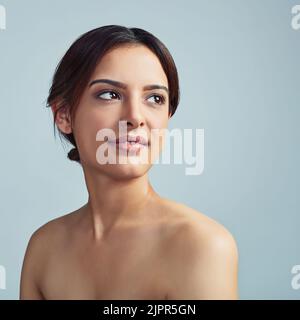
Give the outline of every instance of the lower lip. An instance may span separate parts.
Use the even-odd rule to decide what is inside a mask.
[[[143,148],[147,147],[147,145],[139,143],[131,143],[127,141],[119,143],[117,143],[113,142],[112,144],[116,146],[118,146],[119,149],[129,151],[137,151]]]

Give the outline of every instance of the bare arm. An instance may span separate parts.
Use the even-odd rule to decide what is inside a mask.
[[[40,272],[41,260],[42,258],[39,253],[42,245],[40,237],[40,232],[38,229],[31,237],[27,246],[24,258],[21,275],[20,284],[20,300],[39,300],[44,299],[39,287],[38,281]]]
[[[185,233],[185,237],[180,237],[181,243],[177,248],[177,257],[180,261],[175,262],[175,276],[167,299],[191,299],[200,300],[204,299],[215,300],[227,300],[238,299],[238,251],[236,243],[232,235],[224,228],[214,228],[207,230],[209,231],[205,237],[201,236],[194,227]]]

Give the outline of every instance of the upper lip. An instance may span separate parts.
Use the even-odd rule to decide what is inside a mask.
[[[149,143],[148,139],[142,136],[138,135],[124,135],[126,136],[121,136],[121,137],[114,140],[115,143],[120,143],[128,141],[131,142],[137,142],[144,145],[148,145]]]

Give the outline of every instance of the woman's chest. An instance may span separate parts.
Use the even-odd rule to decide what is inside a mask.
[[[98,250],[91,249],[87,247],[78,246],[78,249],[60,250],[50,259],[43,276],[42,285],[43,296],[47,299],[97,299],[101,300],[120,299],[165,299],[167,289],[166,265],[158,243],[155,244],[147,242],[145,238],[143,242],[133,245],[129,243],[125,243],[108,247],[103,247]]]

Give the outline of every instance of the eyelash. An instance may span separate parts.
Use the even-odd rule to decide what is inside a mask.
[[[96,99],[98,99],[106,101],[110,101],[110,99],[105,99],[99,98],[100,95],[106,93],[113,93],[119,96],[120,95],[116,92],[112,90],[104,90],[106,91],[102,91],[96,94]],[[161,102],[159,103],[154,103],[160,105],[164,104],[166,99],[165,98],[164,96],[156,94],[154,94],[149,97],[149,98],[155,96],[159,97],[161,100]]]

